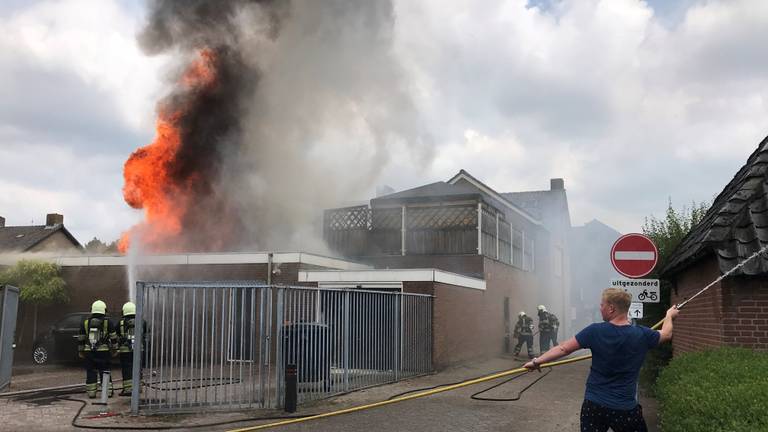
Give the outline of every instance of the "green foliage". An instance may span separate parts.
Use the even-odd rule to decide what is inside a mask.
[[[55,264],[47,262],[28,260],[21,260],[15,265],[0,273],[0,284],[8,284],[20,288],[20,299],[24,302],[33,304],[42,305],[60,302],[65,302],[69,300],[65,282],[60,276],[60,268]]]
[[[660,278],[659,270],[666,266],[671,255],[690,230],[702,220],[709,208],[709,204],[692,202],[690,206],[675,211],[670,198],[664,219],[658,219],[653,216],[647,217],[641,231],[647,236],[652,239],[659,251],[659,260],[653,272],[646,277],[650,278]],[[655,386],[656,380],[662,368],[668,363],[671,356],[671,347],[668,343],[650,352],[640,372],[640,381],[642,388],[652,396],[655,392]],[[660,279],[660,303],[645,303],[644,308],[644,318],[640,320],[640,324],[651,327],[663,318],[671,303],[671,286],[668,280]]]
[[[657,385],[656,394],[660,404],[660,418],[662,430],[666,432],[733,431],[768,431],[768,353],[761,353],[739,348],[721,348],[713,351],[687,353],[675,358],[661,373]]]
[[[118,251],[117,246],[117,241],[114,241],[109,244],[107,244],[98,239],[95,237],[85,244],[85,248],[86,252],[96,254],[116,253]]]
[[[659,252],[659,260],[656,269],[661,269],[666,265],[671,254],[691,229],[701,221],[705,215],[710,205],[705,202],[698,203],[692,202],[690,207],[684,207],[679,211],[674,209],[670,198],[668,202],[668,207],[664,219],[658,219],[653,216],[646,218],[642,230],[643,234],[647,236],[653,240],[657,247]]]

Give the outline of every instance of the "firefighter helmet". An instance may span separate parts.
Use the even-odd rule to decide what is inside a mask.
[[[106,315],[106,309],[107,309],[106,305],[103,301],[99,300],[97,300],[92,303],[91,309],[91,313],[94,314],[99,314]]]
[[[131,315],[135,315],[136,313],[136,307],[134,303],[132,302],[126,302],[123,306],[122,308],[123,316]]]
[[[544,305],[540,305],[537,307],[538,311],[542,312],[546,312],[546,307]]]
[[[519,311],[519,317],[523,317],[527,315],[526,314],[525,311],[521,311],[520,313]]]

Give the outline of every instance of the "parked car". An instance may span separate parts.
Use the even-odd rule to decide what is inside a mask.
[[[78,354],[78,335],[85,319],[89,317],[91,313],[85,312],[78,312],[74,313],[69,313],[55,323],[45,332],[38,334],[33,344],[32,356],[35,363],[41,365],[53,362],[75,362],[79,361]]]

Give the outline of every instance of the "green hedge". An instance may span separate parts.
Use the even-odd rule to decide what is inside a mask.
[[[687,353],[673,359],[667,367],[663,369],[657,382],[656,393],[660,406],[660,421],[663,432],[736,431],[768,431],[768,353],[760,353],[738,348],[721,348],[713,351]]]

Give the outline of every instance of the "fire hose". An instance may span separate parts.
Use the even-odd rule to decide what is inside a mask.
[[[403,395],[386,400],[310,416],[243,428],[230,430],[226,432],[247,432],[326,418],[384,406],[396,403],[428,396],[461,388],[509,376],[532,371],[523,367],[518,368],[473,379],[412,394]],[[689,298],[674,306],[679,310],[720,281],[732,274],[749,261],[768,250],[768,244],[727,272],[723,274]],[[590,359],[593,355],[589,354],[564,360],[540,364],[539,369],[551,368]],[[662,325],[665,319],[662,319],[650,328],[656,330]]]

